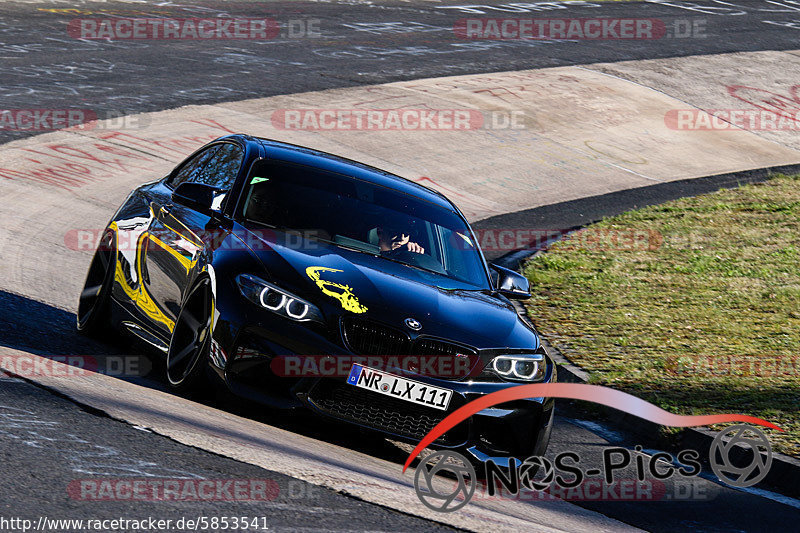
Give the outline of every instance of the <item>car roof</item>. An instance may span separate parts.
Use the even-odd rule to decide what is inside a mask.
[[[267,159],[284,161],[332,171],[396,190],[456,212],[455,206],[444,196],[438,192],[424,186],[383,170],[356,161],[318,150],[310,148],[265,138],[250,137],[261,143],[265,150]]]

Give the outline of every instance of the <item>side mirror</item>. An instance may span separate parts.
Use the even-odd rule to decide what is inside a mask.
[[[172,198],[173,202],[189,207],[205,214],[213,214],[212,206],[215,196],[219,191],[215,188],[205,184],[184,182],[179,185],[172,194]]]
[[[489,267],[496,272],[497,276],[493,276],[493,281],[498,292],[512,299],[526,299],[530,298],[530,285],[528,279],[520,274],[514,271],[492,263]]]

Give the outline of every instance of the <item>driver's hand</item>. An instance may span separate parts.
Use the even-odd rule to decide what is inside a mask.
[[[411,252],[423,254],[425,249],[418,244],[410,241],[410,236],[408,235],[402,234],[392,242],[392,250],[396,250],[404,248]]]
[[[414,242],[408,242],[407,246],[409,251],[421,254],[423,254],[425,249],[418,244]]]

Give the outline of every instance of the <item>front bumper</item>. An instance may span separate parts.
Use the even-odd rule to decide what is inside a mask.
[[[211,361],[232,392],[238,395],[275,408],[307,408],[318,414],[379,432],[391,438],[416,444],[439,422],[458,408],[486,394],[518,385],[517,383],[442,379],[429,376],[404,373],[404,377],[453,390],[453,396],[447,412],[422,406],[352,386],[345,382],[346,376],[332,377],[278,377],[270,366],[277,356],[298,355],[340,354],[346,356],[356,355],[329,341],[324,331],[315,332],[299,325],[284,322],[278,337],[269,323],[238,329],[222,336],[230,341],[223,361]],[[438,447],[461,449],[478,461],[492,458],[499,463],[510,457],[524,458],[544,453],[549,438],[554,402],[548,398],[531,398],[502,404],[480,411],[449,431],[435,443]],[[554,364],[548,358],[548,369],[544,382],[555,382],[556,376]]]
[[[473,391],[475,383],[427,379],[423,376],[405,376],[416,380],[451,389],[454,393],[448,410],[444,411],[422,406],[352,386],[343,380],[319,379],[306,391],[298,392],[298,398],[310,408],[321,414],[381,432],[396,439],[416,444],[450,413],[486,393]],[[450,430],[435,442],[438,447],[464,449],[479,461],[493,458],[497,462],[505,461],[509,457],[525,458],[534,455],[541,455],[546,448],[552,421],[554,403],[552,399],[534,398],[505,403],[482,410]]]
[[[355,347],[344,328],[346,318],[332,320],[326,324],[294,322],[262,309],[240,295],[234,281],[226,289],[217,291],[217,308],[220,314],[212,332],[211,366],[234,394],[274,408],[293,409],[309,409],[321,415],[380,432],[388,437],[416,444],[437,424],[450,413],[473,400],[490,393],[516,386],[515,383],[474,379],[454,380],[404,373],[404,377],[452,390],[453,394],[448,411],[436,410],[345,384],[346,374],[335,377],[282,377],[273,372],[273,361],[280,356],[356,356],[360,353],[374,353],[369,346]],[[462,449],[477,459],[484,457],[515,457],[523,459],[544,451],[552,422],[554,400],[547,398],[531,398],[501,404],[477,413],[449,431],[436,442],[437,446]],[[555,382],[557,373],[550,358],[543,382]],[[424,334],[409,338],[408,350],[419,350],[421,338],[432,339]],[[488,349],[477,354],[482,365],[488,362]],[[429,353],[425,351],[407,351],[402,353]],[[425,350],[439,351],[429,346]]]

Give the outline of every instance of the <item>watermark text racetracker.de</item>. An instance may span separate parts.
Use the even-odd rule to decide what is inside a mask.
[[[175,479],[149,478],[142,479],[120,478],[116,479],[106,478],[73,479],[68,485],[67,492],[71,499],[86,501],[121,501],[176,502],[180,501],[205,502],[216,501],[245,502],[271,501],[278,497],[279,487],[276,481],[269,479]]]
[[[269,40],[280,38],[294,39],[299,38],[318,38],[322,36],[320,29],[320,19],[292,19],[282,23],[273,18],[77,18],[70,21],[67,28],[68,35],[76,39],[99,40]]]
[[[452,28],[457,38],[469,40],[654,40],[668,38],[706,38],[706,19],[674,19],[668,20],[656,18],[625,18],[603,17],[601,18],[465,18],[457,20]]]
[[[664,237],[658,230],[639,228],[585,228],[578,230],[507,228],[478,228],[473,231],[480,247],[484,251],[510,251],[528,249],[542,249],[557,241],[561,250],[615,251],[655,251],[663,245]],[[454,240],[454,244],[464,247],[465,243]]]
[[[331,131],[465,131],[484,129],[510,129],[519,130],[528,128],[528,117],[524,110],[494,111],[484,111],[473,109],[441,109],[419,108],[376,109],[354,108],[334,108],[328,109],[298,108],[296,109],[278,109],[271,114],[270,121],[275,128],[284,130]]]
[[[69,128],[77,130],[115,130],[141,128],[149,125],[150,119],[144,114],[137,115],[115,110],[97,111],[90,109],[76,109],[72,108],[60,109],[29,108],[31,109],[0,109],[0,131],[16,131],[23,132],[60,130]]]
[[[716,131],[737,130],[764,131],[800,131],[800,109],[793,110],[784,108],[778,112],[766,109],[673,109],[664,114],[664,122],[668,129],[679,131]]]
[[[755,376],[776,378],[783,377],[800,377],[800,356],[771,355],[757,354],[722,355],[686,354],[667,357],[664,366],[667,373],[674,375],[696,376],[700,375],[715,376],[729,376],[738,377]]]
[[[149,375],[153,367],[151,360],[144,355],[107,355],[100,358],[88,355],[53,355],[43,356],[21,353],[0,353],[0,375],[5,374],[18,377],[27,378],[45,377],[52,378],[81,378],[96,373],[117,377],[143,377]]]
[[[462,379],[480,374],[483,368],[478,357],[470,354],[460,354],[455,356],[447,355],[329,355],[279,355],[272,358],[270,368],[274,374],[283,377],[349,377],[354,365],[366,366],[373,370],[388,370],[399,375],[419,375],[450,379]],[[258,352],[245,348],[240,348],[236,357],[259,356]]]

